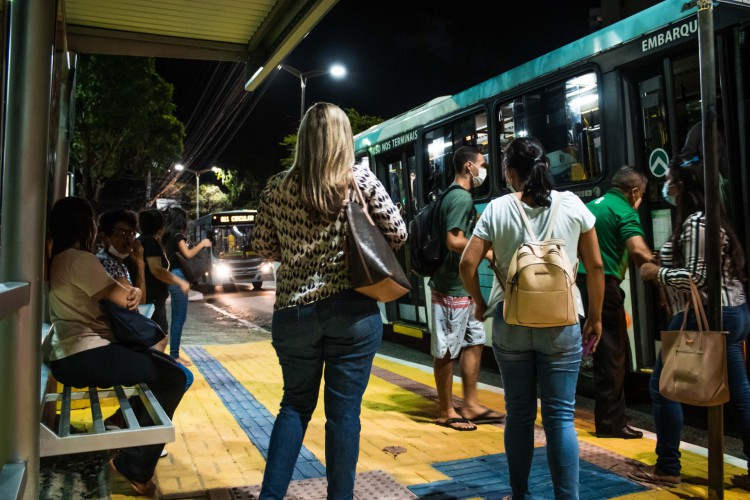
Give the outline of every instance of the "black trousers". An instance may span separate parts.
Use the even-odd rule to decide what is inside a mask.
[[[52,373],[59,382],[76,387],[94,386],[104,388],[119,385],[131,386],[140,383],[147,383],[159,403],[171,419],[186,389],[186,376],[182,369],[166,354],[153,350],[134,350],[119,344],[112,344],[107,346],[91,349],[51,362],[50,367]],[[164,444],[124,448],[115,460],[118,470],[130,479],[144,483],[152,478]],[[153,423],[139,397],[133,396],[129,400],[138,420],[143,425],[149,425]]]
[[[626,410],[624,386],[629,348],[624,302],[625,293],[621,290],[619,280],[610,276],[605,276],[605,289],[602,313],[602,336],[593,357],[593,369],[595,388],[595,424],[597,433],[606,434],[616,432],[626,426]],[[584,307],[588,308],[588,295],[586,275],[579,275],[576,281],[582,295]]]

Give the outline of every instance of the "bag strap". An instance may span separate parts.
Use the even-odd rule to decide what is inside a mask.
[[[552,201],[551,213],[549,218],[547,230],[545,234],[544,240],[550,240],[551,238],[555,223],[559,206],[559,196],[552,196],[553,200]],[[531,237],[533,241],[537,241],[537,237],[532,228],[530,221],[527,216],[519,198],[514,195],[511,195],[520,214],[526,230]]]
[[[685,306],[683,320],[681,330],[685,330],[686,328],[688,314],[691,307],[691,304],[695,312],[696,316],[696,320],[698,327],[698,331],[704,332],[709,330],[707,318],[698,289],[691,277],[690,280],[690,299]]]
[[[359,186],[356,181],[354,174],[354,169],[352,165],[352,170],[351,185],[349,190],[347,190],[347,195],[345,199],[345,203],[348,203],[350,200],[358,203],[368,220],[371,225],[375,225],[373,220],[370,215],[365,201]],[[356,195],[357,198],[350,196],[350,192]]]

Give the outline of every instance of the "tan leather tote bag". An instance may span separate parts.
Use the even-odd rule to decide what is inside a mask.
[[[665,397],[671,400],[696,406],[711,406],[720,405],[729,401],[730,396],[728,384],[725,332],[709,331],[706,316],[697,287],[691,280],[691,299],[685,306],[683,322],[680,331],[661,331],[663,369],[659,381],[659,391]],[[691,304],[696,312],[698,331],[686,330],[687,319]]]

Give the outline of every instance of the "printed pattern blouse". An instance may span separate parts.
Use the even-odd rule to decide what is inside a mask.
[[[275,310],[308,304],[323,299],[350,288],[344,256],[346,228],[346,214],[343,208],[333,222],[313,221],[299,199],[299,187],[294,181],[283,185],[287,170],[270,178],[261,195],[252,242],[253,249],[262,256],[280,262],[276,275],[276,293]],[[395,252],[406,242],[407,230],[399,211],[380,182],[369,169],[355,164],[353,168],[355,180],[361,191],[371,216]]]
[[[659,282],[666,287],[668,301],[673,314],[682,311],[689,297],[690,283],[691,277],[698,288],[704,304],[707,304],[706,285],[707,274],[705,256],[705,216],[703,212],[696,212],[687,217],[683,224],[680,242],[685,267],[675,268],[673,246],[671,241],[666,242],[660,251],[661,267],[658,274]],[[721,298],[723,306],[735,306],[744,304],[746,300],[742,283],[732,271],[732,262],[728,236],[722,227],[721,232],[721,263],[722,277]]]

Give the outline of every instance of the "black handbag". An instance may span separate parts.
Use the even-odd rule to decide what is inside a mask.
[[[346,207],[346,214],[348,222],[346,253],[347,265],[349,272],[349,277],[352,288],[358,292],[382,302],[388,302],[396,299],[408,293],[411,286],[401,266],[382,233],[368,213],[364,199],[357,185],[355,181],[349,192]]]
[[[211,267],[211,256],[209,248],[204,247],[190,259],[184,257],[180,251],[178,250],[175,254],[186,280],[191,283],[194,283],[198,281],[210,271]]]
[[[158,324],[151,319],[146,317],[136,310],[131,310],[120,306],[106,299],[100,301],[100,307],[107,317],[113,334],[120,343],[133,347],[142,347],[149,348],[153,346],[164,339],[166,335]]]

